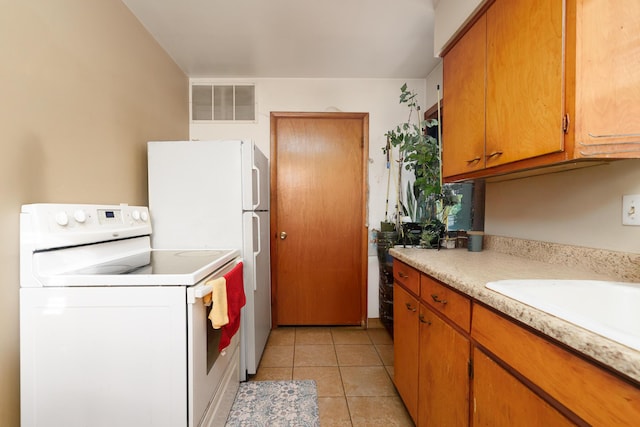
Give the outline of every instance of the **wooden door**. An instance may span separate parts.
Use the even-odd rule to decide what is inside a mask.
[[[470,358],[470,345],[469,340],[424,305],[420,305],[420,347],[419,370],[419,391],[418,426],[454,426],[467,427],[469,423],[469,398],[470,382],[468,365]]]
[[[562,118],[564,113],[563,34],[564,29],[563,2],[555,0],[496,0],[486,13],[487,27],[486,144],[486,168],[551,153],[563,151],[564,135],[562,128]]]
[[[418,300],[396,283],[394,287],[394,377],[394,383],[413,421],[417,423],[418,415],[418,380],[419,336],[418,307]]]
[[[366,189],[368,146],[368,113],[271,113],[271,176],[272,190],[271,217],[272,285],[274,325],[364,325],[366,317],[367,267]]]
[[[443,60],[443,71],[444,99],[447,105],[443,110],[443,133],[442,137],[443,161],[443,176],[448,177],[485,168],[485,128],[486,20],[484,14],[479,19],[445,56]]]

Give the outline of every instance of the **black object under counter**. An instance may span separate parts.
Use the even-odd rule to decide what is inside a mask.
[[[398,232],[379,231],[377,234],[377,252],[379,264],[379,314],[381,322],[393,338],[393,258],[389,254],[389,249],[393,247],[396,243],[398,238]]]

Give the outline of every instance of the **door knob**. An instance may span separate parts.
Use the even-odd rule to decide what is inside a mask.
[[[287,236],[287,233],[283,231],[283,232],[280,233],[280,238],[281,240],[285,240]]]

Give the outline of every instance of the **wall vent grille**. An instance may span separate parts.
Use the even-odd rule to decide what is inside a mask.
[[[194,83],[191,86],[190,100],[191,98],[191,121],[196,122],[254,122],[256,116],[255,89],[255,85],[251,84],[216,84]]]

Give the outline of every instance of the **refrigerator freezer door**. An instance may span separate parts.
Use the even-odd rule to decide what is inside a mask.
[[[242,161],[240,141],[212,141],[192,142],[149,142],[148,147],[148,160],[149,202],[152,225],[152,246],[157,249],[197,249],[242,248]]]
[[[267,158],[253,142],[243,142],[242,147],[243,189],[243,210],[248,211],[264,211],[269,210],[269,173],[269,163]]]
[[[242,313],[242,333],[245,350],[241,356],[241,378],[246,374],[255,374],[271,329],[271,297],[270,274],[269,227],[269,212],[245,212],[243,216],[244,234],[244,281],[246,298],[247,302]]]

